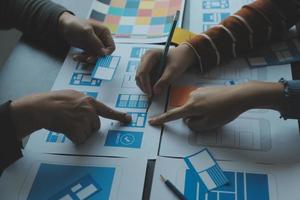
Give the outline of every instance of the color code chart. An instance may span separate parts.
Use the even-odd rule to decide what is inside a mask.
[[[93,3],[90,18],[97,20],[101,22],[110,29],[115,38],[130,39],[147,39],[156,38],[167,37],[172,25],[173,19],[175,14],[177,10],[183,11],[184,5],[185,0],[95,0]]]

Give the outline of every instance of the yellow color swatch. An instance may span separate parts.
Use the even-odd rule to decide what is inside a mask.
[[[168,14],[168,9],[164,8],[158,8],[156,9],[155,9],[152,11],[152,15],[155,17],[160,17],[169,15]]]
[[[150,19],[152,18],[148,17],[138,17],[136,20],[136,25],[146,25],[150,24]]]
[[[178,45],[182,43],[183,42],[185,42],[196,36],[196,34],[184,29],[178,28],[176,28],[172,39],[172,42]]]

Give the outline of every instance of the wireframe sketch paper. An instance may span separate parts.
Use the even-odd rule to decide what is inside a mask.
[[[35,154],[26,152],[23,158],[5,170],[0,179],[0,187],[1,199],[18,200],[34,200],[38,199],[65,200],[76,199],[87,200],[98,199],[109,200],[134,199],[138,200],[142,199],[143,188],[147,162],[145,159],[124,159],[87,157],[59,156],[43,154]]]
[[[177,10],[181,11],[181,16],[177,26],[182,27],[182,21],[184,10],[185,0],[144,0],[140,1],[124,0],[94,0],[91,9],[89,17],[90,18],[98,21],[109,28],[116,42],[129,43],[159,43],[166,42],[169,33],[172,25],[174,16]]]
[[[161,46],[151,45],[142,45],[118,44],[117,49],[112,56],[114,57],[119,56],[120,60],[110,81],[91,78],[93,68],[73,61],[72,54],[78,50],[72,49],[67,58],[53,86],[52,90],[69,89],[73,89],[84,93],[100,101],[113,108],[127,113],[131,115],[133,120],[130,124],[122,124],[117,121],[101,118],[101,127],[100,131],[92,136],[84,145],[76,146],[69,141],[64,135],[44,130],[39,131],[35,134],[32,134],[26,147],[26,149],[37,152],[67,154],[109,156],[134,157],[138,156],[150,158],[155,158],[158,153],[158,149],[161,132],[161,127],[152,127],[147,123],[149,116],[155,115],[164,111],[165,108],[166,96],[162,95],[156,97],[148,113],[145,112],[148,105],[148,97],[137,87],[135,79],[135,74],[140,61],[141,56],[149,49],[154,48],[161,48]]]
[[[160,174],[161,174],[170,180],[178,188],[179,188],[188,199],[197,200],[221,200],[225,199],[246,200],[298,200],[300,193],[298,188],[300,177],[299,173],[300,167],[300,163],[292,163],[284,165],[266,165],[247,162],[218,161],[218,163],[224,172],[229,181],[229,183],[217,189],[206,192],[201,191],[199,187],[200,183],[194,177],[182,159],[158,157],[156,162],[150,200],[162,199],[167,200],[172,200],[176,198],[168,189],[160,179]]]
[[[92,78],[96,79],[105,80],[112,80],[113,77],[117,67],[118,67],[121,58],[119,57],[121,56],[104,56],[100,58],[99,57],[92,73]]]
[[[244,5],[248,4],[254,1],[255,0],[242,0],[238,1],[234,0],[190,0],[189,5],[190,3],[190,6],[189,27],[185,27],[187,28],[191,31],[195,33],[201,33],[218,24],[226,18],[233,14],[237,11]]]
[[[300,151],[300,140],[297,120],[286,120],[280,119],[280,114],[274,111],[257,109],[251,110],[241,115],[235,120],[221,128],[210,132],[203,133],[195,133],[188,129],[182,120],[178,120],[165,124],[161,142],[159,156],[166,156],[183,157],[197,151],[202,148],[207,147],[217,159],[228,160],[247,160],[263,162],[285,162],[300,159],[297,155]],[[208,86],[217,86],[221,85],[226,86],[243,83],[252,80],[262,80],[277,82],[282,76],[287,79],[291,79],[291,74],[289,65],[266,67],[255,69],[250,69],[242,59],[240,63],[236,61],[223,67],[218,67],[210,73],[203,77],[191,73],[181,80],[172,86],[168,105],[169,109],[180,106],[186,101],[190,92],[197,88]],[[181,95],[176,95],[179,91]],[[235,79],[230,78],[235,77]]]
[[[206,149],[201,150],[201,151],[188,156],[183,159],[188,168],[193,179],[199,182],[199,189],[202,193],[206,193],[211,190],[216,189],[225,185],[229,182],[229,181],[218,164],[207,149]],[[187,193],[194,192],[192,191],[191,191]]]

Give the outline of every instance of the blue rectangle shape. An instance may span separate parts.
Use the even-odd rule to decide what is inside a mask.
[[[95,100],[97,98],[98,94],[97,92],[86,92],[85,94],[88,96],[93,97]]]
[[[118,33],[121,34],[131,34],[133,30],[133,26],[131,25],[120,25],[118,29]]]
[[[237,194],[237,199],[240,200],[244,200],[244,174],[239,172],[236,174],[237,178],[237,190],[236,188],[237,192],[236,190]]]
[[[150,24],[153,25],[164,25],[166,21],[166,17],[153,17],[151,20]]]
[[[219,200],[235,200],[235,194],[233,193],[220,193],[219,196]]]
[[[123,16],[137,16],[138,12],[138,9],[132,8],[125,8],[123,14]]]
[[[269,195],[268,180],[268,176],[263,174],[259,174],[247,173],[246,176],[246,185],[247,195],[247,199],[250,199],[269,200]]]
[[[206,187],[200,179],[199,176],[195,176],[195,174],[192,170],[188,169],[187,169],[185,173],[185,182],[184,195],[188,200],[196,199],[197,196],[199,196],[198,200],[200,200],[205,199],[205,195],[207,191],[207,189]],[[197,192],[198,190],[198,194]]]
[[[208,200],[217,200],[218,196],[217,192],[208,192]]]
[[[138,9],[140,2],[138,1],[127,1],[126,6],[124,7],[129,8],[133,8]]]
[[[90,16],[90,18],[98,21],[103,22],[105,19],[106,15],[102,13],[98,12],[94,10],[92,10],[92,12]]]
[[[51,133],[51,137],[50,142],[52,143],[56,143],[58,138],[58,135],[54,134]]]
[[[111,15],[118,16],[122,16],[124,11],[122,8],[114,7],[111,6],[109,9],[108,14]]]
[[[215,21],[214,17],[215,17],[213,13],[204,13],[203,16],[203,21],[206,22],[214,22]]]
[[[51,200],[54,199],[56,200],[65,195],[69,195],[73,199],[79,199],[77,195],[83,188],[91,184],[95,186],[98,190],[90,195],[87,199],[94,199],[109,200],[115,173],[115,168],[109,167],[101,167],[79,166],[66,165],[48,164],[42,163],[39,168],[36,175],[33,183],[30,190],[27,200],[47,199]],[[77,190],[74,190],[73,186],[80,184],[84,187],[77,188]]]
[[[132,148],[140,148],[142,144],[143,134],[143,132],[125,131],[114,130],[110,130],[107,135],[105,143],[105,146],[117,147]]]

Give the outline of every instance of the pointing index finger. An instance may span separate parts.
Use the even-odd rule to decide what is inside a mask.
[[[117,111],[109,107],[98,101],[95,101],[95,108],[98,115],[103,117],[106,118],[116,120],[121,122],[128,123],[132,121],[131,116],[126,113]]]
[[[156,117],[151,118],[149,121],[150,124],[153,125],[161,125],[167,122],[176,120],[182,118],[187,117],[188,115],[188,109],[184,106],[176,108],[175,108],[166,112]]]

